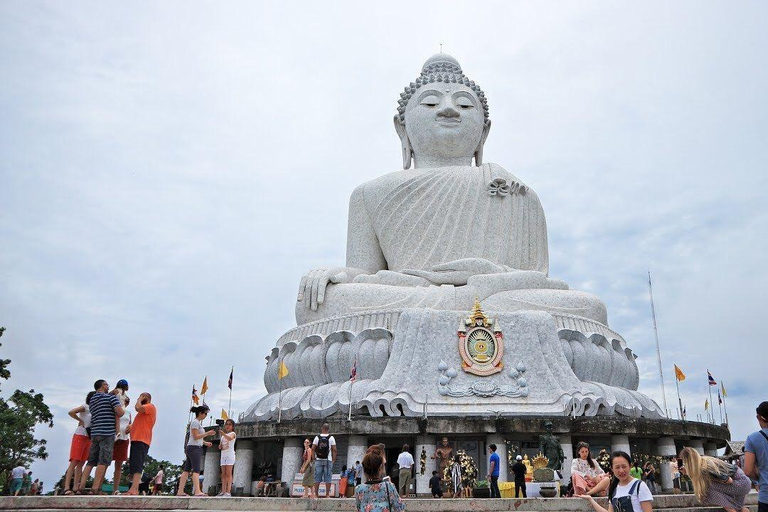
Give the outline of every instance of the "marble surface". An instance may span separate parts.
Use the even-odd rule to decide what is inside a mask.
[[[430,416],[497,414],[503,416],[530,414],[593,416],[600,414],[620,414],[629,416],[657,418],[663,415],[655,401],[636,391],[603,383],[579,380],[569,363],[552,316],[545,312],[531,311],[512,313],[498,313],[494,315],[504,334],[505,346],[503,361],[505,371],[488,377],[473,376],[461,370],[462,360],[458,351],[456,329],[465,314],[456,312],[427,309],[410,309],[403,311],[393,336],[390,354],[385,367],[378,378],[360,378],[352,387],[353,412],[374,416],[422,416],[426,410]],[[282,417],[286,419],[331,414],[348,411],[351,382],[347,381],[320,385],[295,387],[282,392]],[[278,393],[270,393],[249,409],[244,416],[245,420],[272,420],[277,416]]]
[[[620,335],[610,330],[606,305],[595,295],[570,289],[564,281],[550,276],[546,218],[540,200],[530,185],[498,164],[483,162],[484,145],[491,128],[488,101],[481,87],[467,77],[456,58],[439,53],[427,59],[419,76],[401,93],[394,125],[401,143],[403,170],[388,173],[355,188],[349,202],[346,263],[342,266],[310,269],[300,281],[296,305],[297,327],[282,336],[268,357],[264,380],[268,395],[252,405],[240,419],[249,420],[274,419],[279,403],[283,418],[320,418],[339,413],[382,415],[420,415],[425,407],[437,415],[481,413],[490,408],[506,415],[523,414],[595,415],[599,413],[657,417],[663,413],[651,399],[637,392],[639,374],[634,354]],[[455,334],[458,318],[471,309],[475,300],[505,322],[506,339],[520,346],[503,362],[508,370],[502,375],[468,380],[458,368]],[[436,371],[435,353],[444,354],[447,367]],[[359,380],[351,387],[348,376],[355,363]],[[538,376],[549,372],[561,379],[548,384]],[[283,364],[290,369],[287,377],[278,380],[278,370]]]

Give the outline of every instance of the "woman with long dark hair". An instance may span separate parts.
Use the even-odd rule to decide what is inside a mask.
[[[186,459],[182,467],[183,471],[180,477],[177,495],[182,496],[186,495],[184,488],[190,473],[192,474],[193,490],[193,496],[207,496],[201,491],[199,478],[202,470],[203,450],[203,445],[210,447],[212,443],[204,440],[205,438],[216,434],[214,430],[205,431],[202,424],[209,411],[208,405],[202,405],[190,408],[190,410],[196,417],[191,421],[189,428],[189,437],[185,447]]]
[[[572,464],[571,472],[574,495],[581,495],[586,494],[594,496],[600,496],[607,489],[610,483],[610,478],[600,466],[591,456],[589,445],[585,442],[579,442],[577,446],[578,457],[573,459]]]
[[[302,458],[303,462],[299,472],[303,474],[302,483],[304,491],[303,492],[302,497],[316,497],[313,492],[314,484],[315,486],[314,471],[314,455],[310,439],[307,437],[304,441],[304,450]]]
[[[401,512],[405,510],[405,505],[393,483],[389,481],[382,480],[382,475],[384,471],[384,457],[380,448],[376,444],[367,450],[362,462],[364,475],[366,482],[355,487],[356,512]]]
[[[693,448],[685,447],[680,454],[683,464],[680,468],[681,473],[689,476],[693,484],[694,492],[701,503],[705,505],[722,507],[728,512],[748,512],[748,508],[744,504],[745,497],[751,488],[751,482],[740,468],[716,458],[707,456],[702,456]]]
[[[611,455],[611,469],[614,476],[608,488],[608,506],[607,510],[599,505],[592,494],[582,494],[578,496],[589,502],[595,512],[651,512],[653,497],[651,491],[644,482],[633,477],[630,472],[632,462],[628,453],[617,451]]]

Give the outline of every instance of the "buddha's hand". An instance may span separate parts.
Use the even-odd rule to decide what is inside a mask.
[[[328,284],[350,283],[358,275],[365,273],[364,270],[347,267],[334,267],[332,268],[323,268],[311,270],[302,277],[299,287],[297,298],[297,302],[304,302],[315,312],[324,301],[325,294]]]
[[[461,286],[466,285],[469,278],[476,275],[489,274],[495,274],[507,272],[509,269],[504,266],[496,264],[488,260],[481,258],[464,258],[436,265],[430,270],[403,270],[402,273],[421,277],[436,285],[441,285],[445,284],[457,286]]]

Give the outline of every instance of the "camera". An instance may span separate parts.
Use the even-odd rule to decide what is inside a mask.
[[[224,425],[225,421],[226,420],[220,419],[216,419],[215,421],[216,425],[220,427]]]

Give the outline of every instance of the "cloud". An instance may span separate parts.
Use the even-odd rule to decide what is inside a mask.
[[[763,5],[733,11],[717,4],[624,4],[580,3],[578,7],[488,3],[394,4],[375,10],[354,3],[300,4],[247,3],[191,9],[173,2],[142,7],[100,4],[64,8],[55,3],[0,4],[0,243],[0,323],[8,328],[2,351],[13,359],[11,387],[43,390],[56,415],[56,427],[48,432],[50,459],[33,467],[50,486],[65,469],[72,425],[65,412],[78,405],[97,378],[129,378],[132,395],[151,390],[160,411],[151,455],[180,462],[190,389],[208,375],[214,412],[227,405],[226,379],[235,364],[234,411],[242,411],[262,393],[263,360],[280,334],[292,326],[296,286],[306,269],[344,262],[347,200],[355,185],[399,168],[399,144],[391,124],[398,95],[441,41],[488,94],[493,127],[484,154],[537,190],[550,226],[551,274],[604,299],[611,324],[640,356],[641,389],[661,400],[647,292],[647,270],[652,270],[669,408],[675,405],[671,365],[676,360],[690,377],[680,387],[690,415],[704,407],[706,368],[727,383],[733,438],[742,439],[755,428],[750,411],[764,397],[759,365],[762,300],[768,281],[763,262],[768,214],[765,204],[768,116],[764,93],[768,71],[758,48],[766,47]]]

